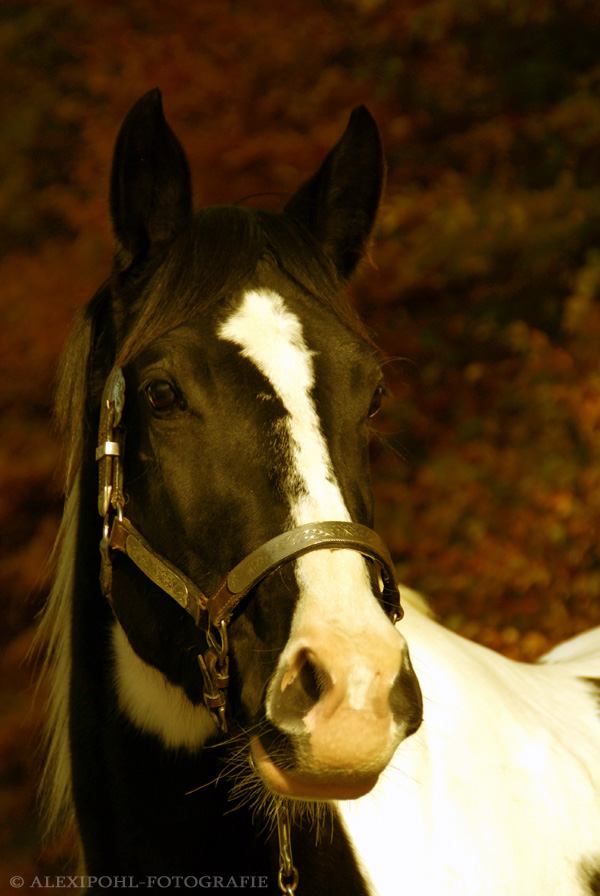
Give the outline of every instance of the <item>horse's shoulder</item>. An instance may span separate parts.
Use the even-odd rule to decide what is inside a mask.
[[[426,616],[431,618],[435,618],[435,614],[425,597],[420,593],[405,585],[400,584],[400,596],[402,604],[407,604],[414,609]]]

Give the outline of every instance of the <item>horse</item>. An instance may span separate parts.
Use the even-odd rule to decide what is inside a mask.
[[[443,629],[416,593],[398,587],[389,550],[374,529],[368,450],[371,423],[385,391],[380,355],[346,296],[345,286],[367,249],[379,206],[385,171],[380,134],[367,108],[356,107],[341,138],[278,214],[240,206],[193,207],[188,158],[164,116],[161,94],[155,89],[139,99],[124,120],[116,142],[109,188],[115,251],[112,271],[78,319],[63,356],[56,406],[68,454],[65,510],[59,536],[55,581],[43,619],[51,681],[45,790],[48,826],[74,822],[80,845],[79,885],[91,893],[140,886],[153,891],[209,888],[291,894],[520,896],[600,893],[600,630],[584,634],[533,665],[516,663]]]

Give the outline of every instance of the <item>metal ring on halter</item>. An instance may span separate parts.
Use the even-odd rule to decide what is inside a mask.
[[[103,520],[102,538],[100,544],[101,553],[109,560],[110,538],[111,534],[112,522],[109,508]],[[123,521],[123,508],[121,504],[117,502],[116,507],[116,511],[119,521]]]
[[[281,892],[285,896],[293,896],[297,887],[299,879],[299,875],[297,869],[293,866],[293,877],[290,883],[285,883],[283,879],[283,873],[281,868],[278,877],[278,882]]]
[[[228,652],[228,645],[227,626],[225,620],[221,620],[218,629],[220,633],[220,637],[221,643],[219,644],[216,639],[212,628],[209,629],[206,634],[206,638],[209,645],[215,652],[219,661],[222,661]]]

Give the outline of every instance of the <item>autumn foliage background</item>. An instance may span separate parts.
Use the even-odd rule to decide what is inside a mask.
[[[445,624],[515,658],[531,660],[563,638],[600,623],[600,8],[597,0],[229,0],[4,0],[0,6],[0,694],[0,894],[9,893],[8,877],[50,868],[70,851],[68,840],[41,848],[33,819],[40,709],[32,697],[37,657],[25,666],[37,614],[48,591],[50,572],[46,564],[60,515],[59,445],[50,425],[54,371],[72,318],[107,274],[112,258],[106,194],[112,149],[121,118],[140,94],[157,85],[163,90],[166,113],[189,154],[198,204],[234,202],[257,193],[272,194],[251,202],[276,210],[319,162],[344,129],[351,108],[365,102],[379,122],[389,166],[387,193],[370,259],[353,288],[354,298],[387,357],[386,370],[392,393],[377,422],[384,437],[372,445],[378,521],[406,583],[425,592]]]

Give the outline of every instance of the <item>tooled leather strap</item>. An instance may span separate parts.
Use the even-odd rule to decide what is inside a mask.
[[[139,569],[155,584],[168,594],[184,609],[191,615],[197,625],[207,630],[208,625],[202,625],[206,615],[207,598],[194,582],[162,555],[158,554],[127,518],[114,517],[108,543],[110,548],[126,554]]]
[[[234,610],[246,594],[265,577],[286,563],[315,549],[349,549],[354,550],[376,561],[380,567],[383,584],[383,597],[400,619],[402,614],[392,561],[385,543],[372,529],[353,522],[331,521],[306,524],[278,535],[255,550],[231,570],[217,591],[209,598],[180,570],[154,550],[128,519],[115,517],[109,537],[109,547],[127,555],[142,572],[189,613],[200,628],[207,632],[211,625],[218,627],[222,621],[228,622]]]
[[[400,617],[402,614],[392,560],[385,544],[378,534],[366,526],[352,522],[326,521],[306,524],[276,536],[255,550],[230,571],[225,580],[208,602],[208,611],[211,622],[217,627],[223,619],[227,621],[242,598],[266,576],[287,562],[316,549],[351,549],[375,560],[380,566],[383,583],[383,596]]]

